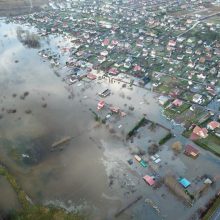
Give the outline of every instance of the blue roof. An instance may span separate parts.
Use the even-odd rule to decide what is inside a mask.
[[[181,179],[179,179],[179,183],[185,188],[186,188],[192,184],[186,179],[184,178]]]

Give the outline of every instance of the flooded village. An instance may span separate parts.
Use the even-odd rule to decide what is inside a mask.
[[[51,208],[55,207],[67,213],[75,213],[81,216],[65,218],[60,214],[47,219],[132,220],[177,220],[218,219],[220,186],[220,60],[220,34],[220,6],[219,1],[200,0],[168,1],[153,0],[139,1],[116,0],[102,1],[92,1],[53,0],[39,1],[39,5],[34,6],[29,1],[23,8],[15,13],[4,12],[0,20],[0,184],[0,213],[2,219],[7,219],[15,210],[19,212],[27,206],[40,205]],[[36,211],[34,217],[30,215],[19,219],[44,219]],[[213,204],[217,204],[215,209],[208,211]],[[20,187],[14,187],[15,180]],[[20,195],[21,190],[26,196]]]

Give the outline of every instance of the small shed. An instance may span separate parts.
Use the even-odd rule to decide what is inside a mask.
[[[189,187],[191,184],[186,178],[180,178],[179,181],[180,184],[185,188]]]
[[[142,160],[141,157],[140,157],[137,155],[134,156],[137,161],[140,162]]]
[[[156,164],[157,164],[161,162],[161,159],[159,158],[154,161]]]
[[[148,175],[147,175],[143,177],[144,181],[151,186],[155,184],[155,180],[153,179],[154,178]]]

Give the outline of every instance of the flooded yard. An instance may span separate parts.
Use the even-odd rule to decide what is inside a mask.
[[[218,175],[219,160],[201,149],[201,156],[198,160],[196,165],[183,155],[173,160],[169,145],[162,148],[158,153],[162,159],[161,166],[154,164],[155,170],[141,167],[134,159],[131,150],[134,146],[143,148],[146,152],[151,142],[157,142],[167,134],[167,130],[157,127],[153,129],[148,125],[140,129],[133,142],[126,140],[126,135],[143,116],[164,126],[179,134],[178,128],[163,117],[155,94],[147,90],[136,87],[128,88],[123,87],[121,82],[115,82],[109,83],[109,78],[92,81],[80,81],[70,86],[62,80],[66,73],[64,68],[60,71],[61,77],[57,77],[50,65],[38,55],[40,49],[30,49],[23,45],[17,38],[17,31],[18,25],[0,22],[0,102],[1,106],[0,133],[0,149],[1,159],[15,176],[25,191],[35,203],[52,204],[65,208],[69,211],[76,210],[82,211],[93,220],[114,219],[115,213],[129,201],[141,195],[143,199],[129,209],[118,218],[123,220],[132,219],[146,219],[145,216],[155,220],[164,219],[175,220],[177,213],[179,217],[185,213],[186,217],[177,218],[185,220],[205,201],[203,200],[195,207],[188,209],[179,201],[164,187],[154,191],[142,180],[143,176],[156,170],[162,176],[169,171],[176,172],[180,175],[185,175],[189,178],[204,172]],[[105,118],[110,112],[109,105],[117,106],[127,114],[124,118],[113,113],[104,125],[94,120],[91,110],[95,111],[101,118]],[[111,95],[105,98],[106,105],[104,109],[97,111],[97,104],[101,99],[97,94],[107,88],[111,90]],[[2,198],[8,197],[13,207],[19,207],[13,194],[6,190],[5,196],[0,198],[0,206],[10,208],[8,204],[4,204]],[[158,206],[161,211],[160,215],[145,202],[146,197],[152,199]],[[51,145],[65,137],[71,137],[66,144],[53,148]],[[1,188],[7,189],[7,184],[0,178]],[[45,39],[41,39],[42,48],[47,44]],[[127,164],[129,159],[133,159],[133,165]],[[56,49],[52,42],[60,42],[51,40],[51,45]],[[167,206],[166,201],[170,201],[171,206]],[[210,162],[204,164],[208,157]],[[176,213],[172,212],[174,206]],[[153,163],[148,157],[149,163]],[[175,171],[171,168],[175,166]],[[210,194],[214,193],[213,189]]]

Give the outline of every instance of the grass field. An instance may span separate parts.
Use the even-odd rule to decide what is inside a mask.
[[[218,156],[220,156],[220,138],[211,133],[209,133],[208,137],[203,139],[199,139],[195,141],[194,142],[199,146],[217,155]],[[183,136],[187,137],[187,138],[191,136],[192,131],[189,131],[187,130],[183,132]]]
[[[200,139],[194,142],[196,143],[200,146],[208,150],[209,150],[219,156],[220,156],[220,138],[216,136],[213,134],[209,134],[209,136],[208,137],[204,139]]]
[[[83,217],[76,213],[68,213],[64,210],[59,208],[51,207],[47,207],[39,205],[35,205],[31,203],[30,202],[26,194],[22,189],[15,179],[12,174],[10,174],[6,168],[0,165],[0,176],[4,176],[10,184],[13,189],[16,193],[18,197],[18,199],[22,207],[22,210],[16,211],[12,213],[12,216],[9,216],[9,219],[20,220],[47,220],[51,219],[68,220],[84,220],[84,217]]]
[[[217,209],[220,205],[220,196],[214,203],[212,206],[206,214],[202,219],[203,220],[210,220],[210,218],[211,218],[213,214]]]
[[[189,109],[189,108],[191,105],[187,103],[183,103],[181,106],[177,107],[170,108],[166,108],[164,111],[164,114],[171,119],[175,119],[175,117],[179,115],[188,109]]]

